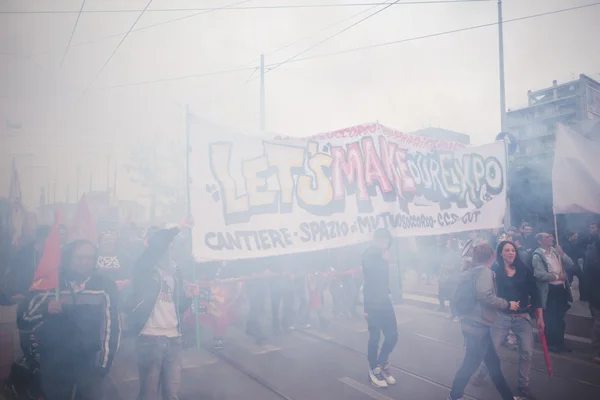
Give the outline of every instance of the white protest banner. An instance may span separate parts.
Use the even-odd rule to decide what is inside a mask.
[[[487,229],[501,226],[506,206],[506,172],[504,146],[501,142],[475,147],[465,147],[461,144],[406,134],[389,129],[377,123],[362,125],[301,139],[277,137],[268,139],[237,134],[190,116],[192,152],[190,156],[191,206],[196,223],[193,233],[194,254],[198,260],[226,260],[261,257],[327,249],[360,243],[371,239],[376,228],[387,227],[395,237],[451,233],[476,229]]]
[[[575,213],[600,213],[600,142],[594,142],[569,128],[562,125],[558,125],[556,136],[554,161],[553,165],[552,178],[554,212],[558,214]]]

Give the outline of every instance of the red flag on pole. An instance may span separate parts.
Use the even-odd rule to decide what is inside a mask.
[[[539,332],[541,343],[543,348],[545,361],[547,366],[549,376],[551,376],[551,378],[553,374],[551,362],[548,348],[545,334],[543,330],[540,330]]]
[[[83,239],[88,240],[95,244],[97,243],[98,234],[95,222],[88,205],[88,203],[85,195],[83,195],[78,205],[71,228],[69,230],[69,241],[79,240]]]
[[[33,282],[29,290],[32,291],[40,291],[56,289],[59,287],[59,279],[61,259],[61,250],[59,226],[62,217],[58,211],[55,216],[55,220],[47,240],[41,259],[34,276]]]

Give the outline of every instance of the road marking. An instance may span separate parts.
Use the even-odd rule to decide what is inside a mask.
[[[403,298],[416,301],[423,302],[431,304],[439,305],[439,300],[433,297],[410,294],[405,294],[407,293],[403,294]]]
[[[338,380],[343,383],[368,396],[374,399],[379,400],[392,400],[391,398],[380,393],[352,379],[347,377],[343,377]]]

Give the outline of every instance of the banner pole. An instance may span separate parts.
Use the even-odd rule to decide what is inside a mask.
[[[186,103],[185,110],[186,148],[186,194],[187,216],[191,217],[191,206],[190,183],[190,155],[191,151],[190,136],[190,117],[189,106]],[[193,298],[195,328],[196,340],[196,346],[199,351],[200,348],[200,325],[199,320],[198,297],[196,294]],[[197,267],[193,259],[192,261],[192,281],[195,286],[197,283]],[[190,228],[189,236],[190,240],[190,244],[193,243],[192,238],[192,231]]]
[[[558,247],[560,247],[558,233],[558,232],[557,218],[554,206],[553,208],[554,227],[555,239],[557,248]],[[561,270],[562,273],[564,273],[564,269],[562,261],[562,257],[559,254],[559,257],[558,257]],[[566,282],[564,282],[563,285],[566,289]]]
[[[509,141],[508,136],[505,136],[503,140],[504,144],[505,152],[505,158],[506,174],[505,178],[506,186],[506,199],[505,222],[505,232],[508,232],[511,226],[510,206],[509,187],[509,181],[508,177],[509,169]]]

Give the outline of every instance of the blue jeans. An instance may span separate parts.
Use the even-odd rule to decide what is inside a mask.
[[[180,386],[181,376],[181,357],[182,341],[181,337],[170,338],[162,336],[139,335],[137,342],[137,350],[140,386],[140,391],[137,398],[139,400],[178,400],[178,394]]]
[[[497,352],[511,329],[518,341],[518,388],[525,388],[529,386],[529,381],[532,364],[534,343],[533,325],[529,314],[523,314],[513,315],[500,312],[491,330],[492,341]],[[477,375],[482,378],[488,375],[487,369],[483,363]]]
[[[477,370],[483,361],[489,369],[491,378],[503,400],[513,400],[513,394],[502,373],[499,359],[491,340],[490,328],[482,325],[471,325],[463,320],[462,325],[463,335],[465,339],[466,346],[465,357],[454,379],[450,395],[450,399],[457,400],[462,398],[466,387],[471,377]]]

